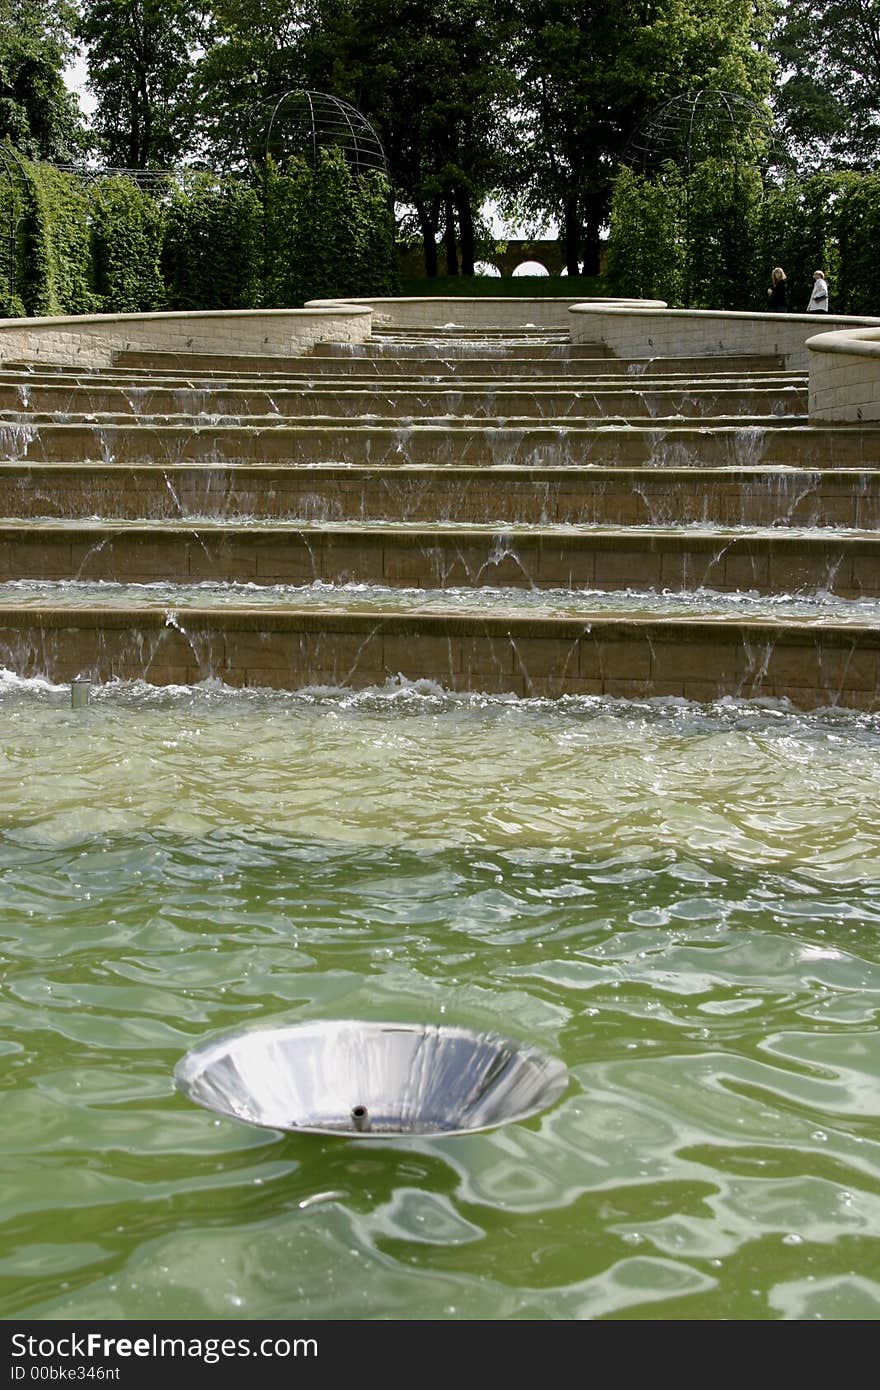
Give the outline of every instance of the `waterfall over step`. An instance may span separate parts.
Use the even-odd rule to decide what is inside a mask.
[[[102,371],[9,362],[0,372],[0,664],[22,676],[189,684],[206,679],[283,689],[427,679],[451,689],[552,697],[569,696],[787,699],[802,707],[876,708],[880,657],[880,428],[809,423],[805,377],[772,355],[618,360],[602,344],[571,344],[563,332],[464,330],[386,329],[364,344],[321,343],[302,356],[123,351]]]

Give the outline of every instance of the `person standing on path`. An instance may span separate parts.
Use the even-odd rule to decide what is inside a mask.
[[[814,271],[814,281],[811,296],[807,308],[807,312],[828,312],[828,287],[824,272],[822,269]]]
[[[787,277],[782,267],[774,267],[771,276],[771,284],[767,291],[769,310],[775,312],[787,312],[788,306]]]

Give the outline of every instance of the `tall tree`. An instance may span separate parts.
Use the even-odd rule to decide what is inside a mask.
[[[28,157],[64,163],[75,158],[86,148],[87,138],[76,99],[66,88],[63,74],[74,47],[72,33],[76,12],[62,0],[0,0],[0,139],[8,138],[17,149]]]
[[[141,169],[170,167],[194,149],[194,52],[203,35],[204,19],[199,7],[182,0],[83,0],[79,35],[86,45],[87,87],[97,100],[92,122],[108,165]]]
[[[880,0],[790,0],[782,7],[773,39],[781,70],[776,103],[784,129],[803,169],[809,171],[821,166],[872,168],[880,164]]]
[[[436,272],[436,236],[443,227],[448,271],[474,274],[475,226],[481,204],[502,180],[517,81],[508,58],[517,13],[509,0],[435,0],[429,8],[413,0],[347,0],[348,31],[344,42],[345,70],[336,79],[347,83],[353,102],[373,120],[385,145],[395,185],[402,200],[413,207],[422,237],[428,274]]]
[[[702,88],[721,88],[760,102],[769,96],[772,64],[766,49],[774,10],[770,0],[555,0],[534,0],[523,13],[515,62],[521,93],[521,137],[507,199],[528,211],[556,217],[562,231],[568,272],[592,274],[598,269],[599,232],[607,218],[613,174],[633,135],[650,110],[671,97]]]
[[[325,30],[321,15],[322,0],[213,0],[209,31],[195,72],[201,138],[212,162],[222,168],[237,168],[264,157],[266,128],[279,101],[287,92],[323,87],[328,67],[333,61],[325,42]]]
[[[437,237],[443,228],[451,264],[467,272],[473,269],[476,210],[500,176],[504,129],[515,79],[503,55],[512,18],[512,0],[435,0],[431,6],[415,0],[215,0],[215,39],[198,68],[211,147],[228,160],[245,155],[274,99],[290,89],[313,88],[348,101],[373,123],[383,143],[398,201],[412,207],[423,238],[428,272],[437,272]]]

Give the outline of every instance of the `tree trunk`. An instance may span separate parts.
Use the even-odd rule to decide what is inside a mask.
[[[566,269],[569,276],[580,276],[580,255],[581,229],[577,197],[566,199],[563,211],[563,242],[565,255]]]
[[[604,200],[600,194],[588,194],[586,210],[582,231],[583,271],[584,276],[597,276],[600,271],[600,228],[605,215]]]
[[[139,133],[135,135],[133,143],[136,145],[135,156],[131,167],[145,169],[149,167],[152,150],[151,125],[152,114],[146,69],[139,65],[137,72],[137,89],[135,97],[135,105],[139,113],[138,123]]]
[[[459,275],[459,264],[455,220],[455,211],[452,196],[447,194],[444,202],[445,220],[445,232],[444,237],[447,267],[447,274],[451,277]]]
[[[126,134],[127,152],[122,154],[128,168],[140,168],[141,139],[139,95],[138,87],[129,87],[127,94],[129,102],[128,127]]]
[[[474,264],[474,229],[470,193],[463,188],[456,191],[456,207],[460,237],[461,271],[462,275],[471,276],[475,275]]]
[[[438,258],[436,237],[437,227],[436,211],[430,209],[423,203],[416,199],[415,206],[420,230],[423,240],[423,248],[426,278],[436,278],[438,273]]]

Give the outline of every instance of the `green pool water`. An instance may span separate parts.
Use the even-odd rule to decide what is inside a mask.
[[[0,680],[0,1063],[2,1067],[0,1309],[5,1319],[877,1319],[880,1310],[880,717],[723,703],[504,700],[448,696],[430,686],[291,694],[119,685],[95,689],[88,709],[72,711],[67,688]],[[231,1028],[323,1018],[444,1022],[501,1032],[561,1057],[571,1074],[566,1095],[542,1116],[469,1137],[379,1141],[286,1134],[216,1117],[174,1091],[173,1066],[191,1046]]]

